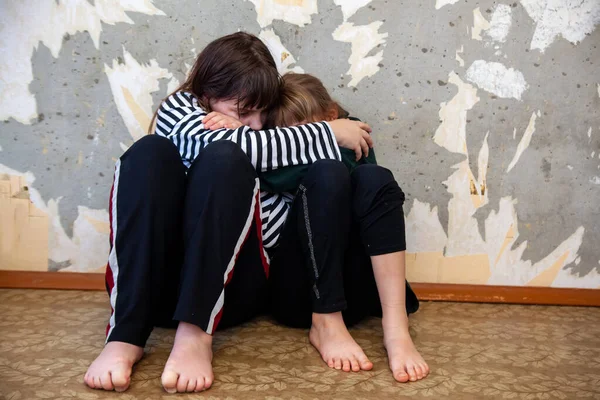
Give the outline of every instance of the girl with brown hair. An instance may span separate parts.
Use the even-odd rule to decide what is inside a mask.
[[[271,312],[280,323],[299,328],[310,328],[309,339],[319,351],[324,361],[332,368],[357,371],[363,368],[360,358],[362,350],[347,331],[346,325],[353,325],[368,316],[381,316],[390,369],[395,379],[401,382],[414,381],[427,377],[430,369],[415,347],[409,333],[408,314],[415,312],[420,304],[405,278],[405,254],[406,246],[403,209],[404,194],[389,170],[377,165],[373,149],[359,159],[352,151],[341,149],[342,159],[347,168],[339,168],[329,178],[329,182],[338,182],[337,199],[329,208],[321,204],[320,211],[306,210],[302,221],[288,220],[282,234],[283,239],[273,255],[270,268]],[[308,74],[284,74],[280,104],[272,111],[269,119],[274,126],[292,126],[319,121],[331,121],[349,116],[348,112],[333,100],[320,80]],[[275,192],[294,192],[297,199],[291,209],[311,204],[310,189],[306,183],[311,167],[302,165],[267,171],[260,175],[262,188]],[[320,322],[320,311],[329,313],[329,328],[325,333]],[[231,118],[214,116],[212,121],[225,121],[229,124],[236,124]],[[334,213],[335,217],[327,219],[327,226],[323,227],[320,218]],[[312,243],[312,248],[306,249],[306,242]]]
[[[341,119],[327,123],[313,123],[286,129],[261,130],[267,115],[279,98],[280,80],[275,63],[266,46],[255,36],[241,32],[214,40],[199,55],[189,76],[182,86],[162,102],[156,114],[155,134],[140,139],[117,161],[110,198],[111,248],[106,275],[106,283],[112,310],[106,333],[106,346],[85,374],[84,382],[91,388],[122,391],[129,387],[133,365],[141,359],[146,341],[155,326],[177,326],[173,348],[162,375],[162,385],[169,393],[199,391],[209,388],[213,382],[211,336],[217,329],[242,323],[260,313],[265,308],[269,267],[268,249],[277,243],[287,212],[285,197],[260,193],[258,173],[294,165],[309,165],[318,175],[327,175],[341,158],[339,147],[351,148],[359,155],[372,144],[366,124]],[[237,119],[245,125],[235,129],[210,129],[204,124],[208,111],[216,111]],[[329,193],[316,188],[326,199]]]

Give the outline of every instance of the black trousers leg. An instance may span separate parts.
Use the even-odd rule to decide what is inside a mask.
[[[340,162],[327,160],[317,162],[310,167],[295,198],[277,247],[274,252],[270,270],[271,310],[274,317],[280,322],[293,327],[303,327],[310,326],[312,312],[327,313],[340,311],[346,308],[342,271],[344,263],[344,257],[348,243],[350,223],[350,182],[348,169]]]
[[[268,267],[261,243],[260,214],[256,174],[247,157],[236,144],[224,141],[211,144],[202,151],[186,175],[177,150],[168,139],[152,135],[140,139],[121,158],[117,165],[111,199],[111,250],[106,278],[113,311],[107,330],[107,341],[122,341],[143,347],[154,325],[167,325],[174,320],[193,323],[212,334],[222,319],[224,326],[237,324],[250,318],[264,307]]]
[[[111,250],[107,267],[106,279],[112,310],[107,330],[107,341],[122,341],[143,347],[158,318],[175,304],[183,253],[181,225],[186,184],[185,170],[177,150],[169,140],[159,136],[149,135],[138,140],[117,162],[113,186],[110,197]]]
[[[322,220],[328,227],[343,226],[347,233],[346,240],[337,241],[336,244],[345,246],[337,252],[344,255],[334,263],[322,264],[321,268],[335,270],[335,278],[321,281],[320,294],[330,290],[336,293],[343,293],[343,297],[338,297],[338,304],[345,304],[345,307],[332,307],[329,312],[342,311],[346,324],[350,326],[371,315],[381,317],[381,308],[370,257],[405,250],[404,218],[402,210],[404,195],[389,170],[375,165],[366,165],[356,168],[351,177],[351,214],[335,215],[339,218],[347,218],[346,222],[332,219]],[[299,190],[272,262],[271,273],[271,310],[274,317],[280,322],[293,327],[310,327],[312,312],[323,312],[314,307],[314,294],[308,290],[315,281],[311,275],[303,240],[296,216],[300,209],[302,191]],[[410,287],[406,282],[407,312],[415,312],[418,308],[418,301]],[[326,201],[313,207],[331,212],[330,208],[334,206],[346,210],[345,205],[336,201],[339,199]],[[329,180],[330,188],[335,186],[335,180]],[[321,219],[314,223],[321,224]]]
[[[256,173],[247,156],[235,143],[227,141],[216,141],[201,151],[189,170],[187,190],[184,208],[184,235],[185,255],[181,276],[180,292],[174,315],[175,320],[195,324],[211,335],[215,331],[221,320],[229,326],[246,321],[262,311],[267,294],[267,277],[268,267],[261,242],[259,183]]]
[[[406,250],[405,227],[403,207],[405,196],[395,179],[391,171],[378,165],[366,164],[356,168],[351,175],[352,191],[352,205],[353,221],[358,230],[362,246],[357,247],[367,256],[363,256],[362,271],[358,272],[359,266],[354,267],[354,273],[345,274],[346,289],[348,302],[354,304],[360,303],[365,290],[363,282],[368,282],[367,292],[370,297],[371,315],[381,316],[381,307],[376,288],[370,257],[385,254]],[[409,314],[417,311],[419,306],[418,299],[405,279],[406,291],[406,309]],[[357,276],[361,280],[353,280]],[[349,305],[349,311],[353,310]]]

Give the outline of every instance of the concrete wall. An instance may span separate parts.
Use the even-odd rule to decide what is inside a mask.
[[[142,135],[158,102],[181,81],[198,51],[214,38],[241,29],[260,35],[271,47],[282,71],[304,71],[318,75],[347,109],[373,126],[379,158],[394,174],[407,194],[405,209],[407,223],[409,276],[412,281],[600,288],[600,50],[600,0],[525,0],[468,2],[463,0],[398,1],[394,0],[240,0],[224,1],[127,0],[15,1],[1,0],[0,13],[0,150],[0,268],[7,269],[50,270],[91,272],[103,270],[108,252],[107,200],[115,159]]]

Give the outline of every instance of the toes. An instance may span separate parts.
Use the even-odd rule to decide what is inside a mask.
[[[399,382],[403,383],[408,382],[410,378],[406,371],[402,368],[394,371],[393,372],[394,379],[395,379]]]
[[[331,368],[334,368],[335,367],[333,359],[328,359],[330,360],[326,361],[328,366]]]
[[[334,368],[338,370],[341,370],[342,366],[342,364],[341,360],[336,358],[335,360],[334,358]]]
[[[344,359],[342,362],[342,370],[346,372],[350,372],[351,368],[350,365],[350,361],[348,359]]]
[[[210,376],[212,377],[205,377],[204,380],[204,388],[205,390],[210,388],[213,382],[214,378],[214,377]]]
[[[85,382],[87,386],[93,389],[95,389],[94,379],[92,375],[90,374],[86,374],[85,378]]]
[[[180,375],[177,382],[176,387],[177,392],[181,393],[185,393],[187,389],[189,381],[189,378],[185,377],[187,376]]]
[[[413,365],[409,365],[408,367],[407,365],[407,371],[410,378],[410,381],[416,381],[417,379],[417,375]]]
[[[418,364],[414,366],[414,367],[416,374],[418,380],[421,380],[424,376],[424,374],[420,366]]]
[[[169,371],[165,370],[162,375],[161,380],[163,387],[167,392],[172,394],[177,392],[177,384],[179,376],[178,374],[172,371],[168,370]]]
[[[107,371],[100,376],[100,380],[102,388],[105,390],[113,390],[114,388],[112,381],[110,372]]]
[[[112,385],[117,392],[122,392],[128,389],[130,383],[130,379],[131,371],[129,370],[116,370],[111,372],[110,376]]]
[[[356,372],[360,371],[361,368],[357,358],[355,357],[354,357],[350,360],[351,366],[352,371]]]
[[[429,376],[430,370],[428,364],[424,363],[420,365],[422,366],[421,367],[424,373],[425,378],[428,374]]]
[[[373,364],[372,363],[366,356],[367,355],[361,355],[363,356],[359,357],[359,364],[361,369],[364,370],[370,370],[373,368]]]
[[[194,392],[200,392],[206,389],[208,387],[205,387],[205,378],[203,377],[199,377],[196,382],[195,389],[194,387]]]
[[[192,378],[193,379],[189,379],[185,392],[194,392],[196,389],[197,384],[197,380]]]
[[[100,389],[102,387],[101,383],[100,378],[99,376],[95,376],[93,379],[93,383],[94,383],[93,387],[96,389]]]

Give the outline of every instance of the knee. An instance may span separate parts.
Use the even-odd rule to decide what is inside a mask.
[[[354,169],[351,178],[352,186],[355,192],[357,191],[363,193],[377,192],[377,191],[395,181],[394,177],[390,170],[375,164],[364,164],[366,165],[361,165]]]
[[[405,195],[395,180],[391,171],[383,167],[372,164],[358,166],[351,175],[351,180],[355,211],[361,214],[379,199],[383,199],[387,203],[392,203],[402,205],[405,199]]]
[[[202,151],[205,155],[205,157],[216,161],[222,162],[226,160],[228,161],[237,162],[243,161],[248,162],[249,160],[247,156],[238,144],[232,141],[226,140],[218,140],[207,145]]]
[[[156,135],[146,135],[135,142],[121,157],[121,162],[129,164],[137,168],[152,169],[153,167],[160,168],[165,164],[175,164],[183,166],[179,153],[176,147],[171,141],[164,137]]]
[[[315,190],[326,195],[330,198],[334,198],[345,195],[350,192],[350,175],[347,168],[342,162],[334,160],[320,160],[311,165],[308,171],[304,182],[308,185],[312,186]]]
[[[247,173],[254,175],[255,171],[248,157],[243,151],[238,144],[228,140],[220,140],[211,143],[202,150],[192,165],[192,169],[203,169],[208,168],[219,177],[236,176]]]

